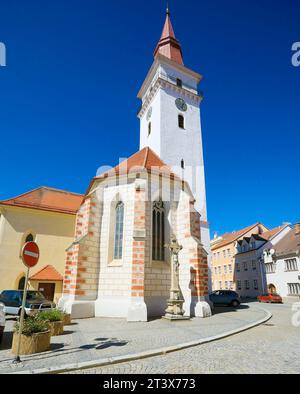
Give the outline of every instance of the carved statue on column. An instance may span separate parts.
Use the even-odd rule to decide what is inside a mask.
[[[178,244],[176,237],[172,234],[170,245],[165,245],[169,248],[171,256],[171,281],[170,298],[167,305],[166,313],[167,314],[163,317],[169,320],[189,320],[189,317],[184,316],[185,312],[183,309],[183,305],[184,301],[182,293],[180,289],[179,282],[179,269],[180,265],[179,260],[179,254],[182,249],[182,246]]]

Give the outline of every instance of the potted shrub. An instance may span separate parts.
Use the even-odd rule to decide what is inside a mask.
[[[62,312],[60,310],[56,309],[52,309],[52,310],[42,312],[37,315],[37,319],[38,319],[47,323],[51,334],[51,336],[58,336],[63,334],[64,330],[64,316]]]
[[[23,329],[22,328],[21,338],[20,355],[27,355],[44,352],[50,350],[50,343],[51,335],[48,326],[47,322],[40,320],[35,316],[31,316],[24,320]],[[17,353],[17,349],[19,336],[19,321],[15,325],[14,330],[12,347],[12,351],[15,355]]]
[[[63,322],[64,320],[64,326],[67,326],[72,324],[71,318],[71,314],[63,313],[63,318],[64,316]]]

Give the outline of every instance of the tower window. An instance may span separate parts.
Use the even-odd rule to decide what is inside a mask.
[[[152,126],[151,122],[149,122],[148,127],[148,136],[150,136],[152,131]]]
[[[185,169],[185,163],[183,159],[181,162],[181,168],[184,169]]]
[[[182,115],[178,115],[178,124],[179,128],[185,129],[183,128],[185,128],[184,125],[185,127],[184,116]]]
[[[182,88],[182,80],[178,78],[177,77],[176,82],[178,87]]]

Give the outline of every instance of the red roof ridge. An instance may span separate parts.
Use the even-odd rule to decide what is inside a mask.
[[[30,280],[37,280],[56,281],[61,281],[63,280],[63,276],[58,272],[54,266],[50,265],[47,265],[30,277]]]

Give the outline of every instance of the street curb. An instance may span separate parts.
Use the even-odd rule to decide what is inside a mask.
[[[163,348],[132,354],[84,362],[64,365],[58,368],[47,368],[14,372],[8,374],[26,374],[24,375],[32,374],[36,375],[45,374],[57,374],[67,372],[107,366],[136,360],[143,359],[166,354],[212,342],[235,335],[236,334],[243,332],[267,322],[273,317],[272,313],[262,308],[258,308],[266,313],[266,317],[243,327],[236,329],[217,335],[203,339]]]

